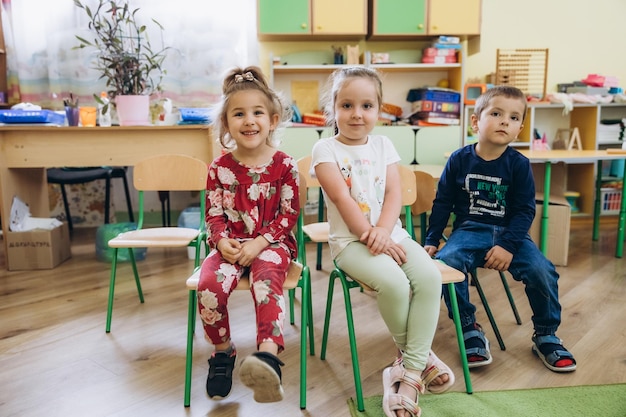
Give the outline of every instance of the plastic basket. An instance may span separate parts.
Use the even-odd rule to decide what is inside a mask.
[[[621,202],[622,190],[614,188],[601,188],[601,197],[600,201],[601,205],[601,214],[619,214]]]
[[[5,123],[49,123],[61,125],[65,124],[65,115],[48,110],[5,110],[0,113],[0,122]]]
[[[181,118],[183,122],[210,122],[210,108],[179,108],[180,114],[181,114]]]

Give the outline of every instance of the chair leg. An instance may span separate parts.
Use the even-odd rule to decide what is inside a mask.
[[[324,200],[322,192],[320,188],[318,199],[318,222],[324,222]],[[322,270],[322,257],[323,243],[317,243],[316,270]]]
[[[104,216],[104,222],[105,224],[109,224],[110,218],[110,206],[111,184],[111,178],[109,174],[105,180],[105,195]]]
[[[307,303],[308,309],[307,324],[309,328],[310,351],[310,355],[313,356],[315,355],[314,340],[314,331],[313,318],[312,295],[312,291],[310,273],[310,269],[306,266],[308,276],[306,284],[308,288],[308,296]]]
[[[113,252],[112,256],[111,267],[110,279],[108,301],[107,310],[107,314],[105,330],[106,333],[109,333],[111,328],[112,313],[114,298],[114,291],[116,275],[117,260],[118,248],[113,248]]]
[[[134,215],[132,207],[132,203],[127,177],[125,173],[123,177],[122,177],[124,189],[127,205],[128,214],[129,218],[129,222],[134,222]]]
[[[66,215],[66,219],[68,223],[68,226],[70,233],[73,231],[73,223],[70,211],[69,204],[66,191],[65,186],[64,184],[59,184],[61,190],[64,207]]]
[[[134,252],[132,248],[128,248],[129,256],[131,263],[133,271],[135,281],[138,293],[139,298],[141,303],[144,303],[144,298],[138,272],[134,255]]]
[[[307,333],[310,329],[311,353],[313,356],[313,342],[312,323],[308,322],[311,320],[310,311],[311,296],[310,289],[310,272],[308,266],[303,267],[301,278],[302,301],[301,306],[301,329],[300,352],[300,409],[306,409],[307,369]]]
[[[447,284],[450,297],[450,303],[451,303],[453,319],[455,327],[460,355],[467,394],[472,394],[473,392],[468,362],[465,347],[458,305],[454,283]]]
[[[193,352],[193,339],[195,326],[196,310],[196,290],[189,290],[188,311],[188,318],[187,341],[185,373],[184,402],[184,407],[189,407],[190,405],[191,386],[192,374]]]
[[[328,295],[326,305],[326,312],[323,337],[322,342],[322,348],[321,359],[325,359],[326,348],[327,344],[329,323],[332,303],[334,281],[337,277],[342,284],[348,329],[349,342],[350,346],[355,386],[357,402],[357,409],[362,412],[365,411],[362,390],[361,380],[358,356],[351,304],[350,289],[356,287],[362,287],[356,283],[353,284],[349,283],[343,272],[336,267],[331,273],[329,283]]]
[[[504,272],[500,271],[500,277],[504,287],[508,299],[517,323],[518,325],[522,325],[522,321],[519,314],[513,297],[511,292],[505,275]]]
[[[427,227],[427,214],[425,213],[421,213],[420,216],[420,234],[421,244],[423,245],[425,244]]]
[[[470,272],[470,274],[472,279],[475,285],[487,315],[496,337],[499,344],[501,350],[505,350],[506,348],[499,330],[494,317],[490,308],[483,290],[478,279],[477,269]]]
[[[289,303],[290,324],[293,325],[295,324],[295,310],[294,306],[295,302],[295,289],[290,289],[288,290],[289,302]]]

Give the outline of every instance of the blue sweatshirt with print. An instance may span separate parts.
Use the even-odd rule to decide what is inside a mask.
[[[432,210],[425,245],[438,246],[451,213],[455,215],[453,230],[467,220],[501,226],[505,228],[494,243],[515,254],[520,243],[525,237],[529,230],[535,215],[535,191],[534,180],[529,160],[512,147],[508,147],[500,157],[491,161],[485,161],[475,153],[475,143],[454,151],[447,162],[439,182],[436,196]]]

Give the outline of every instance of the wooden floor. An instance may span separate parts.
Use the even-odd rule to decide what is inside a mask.
[[[320,360],[319,355],[330,260],[327,250],[324,254],[324,271],[313,272],[313,291],[316,356],[309,356],[307,410],[299,409],[299,319],[294,327],[286,323],[286,351],[281,355],[286,401],[273,404],[254,403],[251,393],[235,376],[231,397],[217,403],[207,398],[204,390],[210,346],[203,338],[199,324],[196,331],[191,408],[183,408],[187,294],[183,281],[193,268],[185,250],[151,250],[139,266],[147,302],[139,304],[127,263],[119,270],[112,331],[109,335],[104,332],[109,265],[95,260],[94,229],[78,229],[73,239],[72,258],[53,270],[9,272],[0,264],[0,416],[226,416],[308,416],[325,417],[349,415],[346,400],[355,394],[340,287],[336,288],[328,360]],[[510,281],[524,323],[516,325],[496,274],[481,269],[482,282],[507,344],[507,351],[500,351],[479,302],[478,317],[492,343],[493,365],[471,371],[475,391],[626,382],[626,261],[615,258],[616,219],[603,219],[600,241],[592,243],[590,221],[573,221],[568,267],[559,267],[563,322],[558,334],[578,359],[578,370],[571,374],[556,374],[546,369],[531,353],[531,324],[529,307],[521,284]],[[365,395],[382,394],[381,371],[393,360],[395,350],[371,294],[352,293]],[[240,290],[231,297],[232,327],[240,358],[252,353],[255,341],[254,314],[249,293]],[[442,308],[433,350],[456,371],[455,392],[464,390],[453,326]],[[309,264],[314,265],[314,246],[308,246]]]

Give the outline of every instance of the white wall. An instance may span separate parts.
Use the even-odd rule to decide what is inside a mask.
[[[469,56],[466,61],[466,77],[482,77],[496,70],[496,49],[531,48],[549,48],[547,92],[556,92],[556,84],[584,79],[589,73],[617,76],[621,86],[626,88],[626,0],[599,0],[593,1],[571,0],[482,0],[482,23],[479,53]]]

